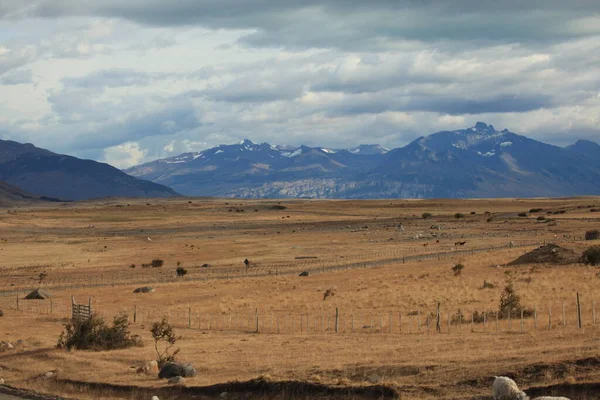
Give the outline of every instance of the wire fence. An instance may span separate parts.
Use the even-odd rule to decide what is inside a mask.
[[[433,248],[416,247],[394,250],[365,252],[358,256],[322,259],[303,258],[287,262],[252,265],[245,267],[186,267],[187,274],[183,276],[166,272],[160,268],[130,268],[125,271],[100,273],[89,272],[85,274],[75,271],[73,275],[54,278],[48,277],[41,279],[30,277],[7,277],[0,282],[0,296],[10,295],[39,288],[59,290],[124,285],[145,285],[161,283],[186,282],[289,275],[293,275],[305,272],[309,274],[352,269],[375,267],[392,264],[434,260],[446,260],[491,251],[513,248],[522,248],[539,246],[547,242],[537,240],[508,241],[510,242],[485,247],[465,249],[457,248],[440,252]],[[578,242],[581,238],[572,238],[570,242]]]
[[[165,311],[157,307],[134,305],[125,311],[131,323],[145,325],[165,319],[174,327],[205,331],[261,333],[270,334],[351,334],[355,333],[376,334],[424,334],[429,335],[455,333],[503,333],[512,332],[519,333],[567,328],[575,328],[584,329],[598,326],[597,304],[594,299],[582,300],[586,297],[577,294],[576,299],[572,301],[555,302],[544,306],[535,305],[512,313],[502,314],[495,310],[459,309],[443,307],[407,310],[372,310],[332,309],[324,312],[290,313],[283,311],[264,312],[257,309],[252,311],[231,313],[223,312],[214,313],[197,311],[192,307]],[[68,300],[25,300],[17,296],[0,298],[0,307],[24,312],[51,315],[61,318],[68,319],[72,317],[72,303]],[[115,316],[102,311],[93,310],[106,319],[111,319]]]

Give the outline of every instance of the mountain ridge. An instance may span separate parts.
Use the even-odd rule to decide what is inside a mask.
[[[129,174],[170,186],[184,194],[243,197],[308,197],[315,198],[448,197],[452,198],[475,197],[525,197],[600,194],[600,146],[593,142],[580,142],[564,148],[548,144],[505,130],[499,131],[483,122],[477,122],[473,127],[450,131],[442,131],[418,138],[405,146],[390,150],[377,145],[363,145],[348,149],[336,149],[321,147],[257,144],[247,139],[233,145],[222,145],[201,151],[154,161],[127,169]]]
[[[162,185],[132,177],[121,171],[107,164],[94,161],[81,159],[71,156],[54,153],[48,150],[39,148],[29,143],[23,144],[12,141],[0,140],[0,180],[37,196],[67,200],[85,200],[89,199],[114,196],[123,197],[169,197],[178,195],[175,191]]]

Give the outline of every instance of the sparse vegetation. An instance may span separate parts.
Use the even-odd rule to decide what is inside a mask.
[[[61,333],[58,340],[57,347],[66,349],[89,350],[99,351],[120,349],[137,346],[142,346],[141,338],[135,336],[131,336],[129,330],[129,323],[127,315],[123,314],[114,317],[112,326],[108,326],[102,317],[96,314],[87,319],[69,322],[65,327],[65,331]]]
[[[323,300],[324,302],[327,298],[332,297],[336,294],[336,289],[334,288],[328,288],[324,293],[323,298]]]
[[[154,322],[150,330],[151,334],[154,341],[154,345],[157,356],[157,361],[159,368],[168,362],[174,362],[177,355],[180,351],[180,349],[173,349],[180,337],[176,336],[174,329],[164,317],[160,322]]]
[[[484,281],[482,287],[482,289],[491,289],[495,288],[495,285],[492,283],[485,280]]]
[[[542,211],[542,208],[533,208],[529,210],[529,213],[537,213]]]
[[[158,268],[163,266],[164,265],[164,261],[162,259],[156,258],[152,260],[151,265],[154,268]]]
[[[131,264],[130,264],[129,268],[130,268],[134,269],[136,266],[137,265],[133,263]]]
[[[188,272],[185,268],[181,267],[177,267],[176,272],[178,277],[182,277],[186,275]]]
[[[582,258],[582,262],[586,265],[591,265],[593,266],[600,265],[600,246],[592,246],[583,252]]]
[[[458,276],[461,275],[464,268],[464,265],[460,263],[455,265],[452,268],[452,270],[454,274],[454,276]]]
[[[547,218],[544,216],[538,216],[536,219],[539,221],[545,221]]]
[[[421,215],[422,219],[428,219],[432,217],[434,215],[430,214],[432,213],[426,212]]]
[[[506,284],[500,297],[499,314],[499,318],[505,319],[510,316],[513,318],[520,316],[523,310],[524,317],[529,317],[534,314],[532,309],[527,309],[522,307],[520,297],[517,293],[511,280],[509,279]]]
[[[44,280],[48,276],[46,272],[42,272],[38,275],[39,283],[40,285]]]
[[[464,218],[465,216],[464,214],[460,213],[455,213],[454,216],[456,219]]]
[[[527,213],[523,212],[519,213],[518,212],[518,217],[527,217]]]
[[[585,232],[585,240],[595,240],[600,239],[600,230],[596,229],[594,230],[590,230]]]

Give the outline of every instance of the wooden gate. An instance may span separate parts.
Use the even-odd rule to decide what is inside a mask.
[[[88,305],[80,304],[76,304],[74,296],[72,296],[72,319],[77,321],[78,320],[85,320],[90,318],[92,314],[92,301],[90,296],[88,301]]]

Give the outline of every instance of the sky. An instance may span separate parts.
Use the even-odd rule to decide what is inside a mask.
[[[57,152],[107,162],[122,169],[148,161],[249,138],[254,142],[346,148],[372,142],[391,148],[403,146],[418,137],[439,131],[467,128],[480,121],[562,147],[582,138],[600,142],[600,2],[596,0],[366,0],[127,0],[0,0],[0,138],[30,143]]]

